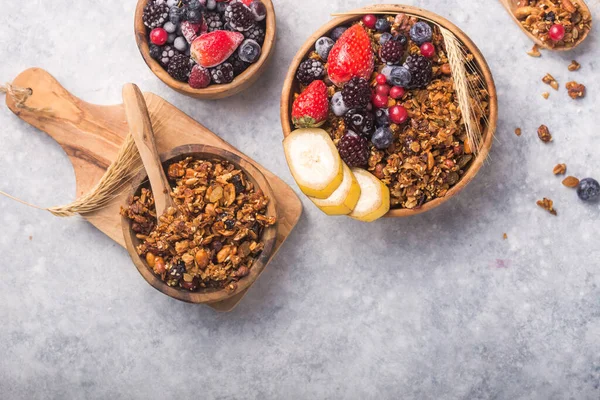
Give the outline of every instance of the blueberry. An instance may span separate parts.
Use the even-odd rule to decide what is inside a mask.
[[[375,27],[377,31],[382,32],[388,31],[391,27],[391,25],[388,20],[384,18],[377,19]]]
[[[343,116],[348,111],[348,107],[344,104],[342,93],[341,90],[340,92],[336,92],[333,96],[331,100],[331,108],[335,115],[339,117]]]
[[[396,86],[404,87],[408,87],[411,81],[412,76],[410,71],[406,68],[402,66],[387,66],[381,71],[386,77],[391,85]]]
[[[334,45],[335,43],[331,38],[327,37],[320,37],[316,42],[315,47],[316,51],[323,60],[327,60],[330,51]]]
[[[252,12],[254,16],[255,21],[261,21],[265,19],[267,14],[267,10],[266,7],[261,1],[255,0],[249,6],[249,7]]]
[[[200,10],[198,9],[188,9],[187,12],[187,20],[192,23],[199,23],[202,19],[202,14]]]
[[[167,42],[170,44],[173,44],[175,40],[177,37],[178,36],[174,33],[170,33],[168,36]]]
[[[209,10],[214,10],[217,6],[216,0],[207,0],[206,4],[206,8]]]
[[[394,40],[398,42],[399,43],[404,46],[407,44],[408,40],[406,36],[402,34],[397,34],[399,35],[394,36]]]
[[[391,33],[387,33],[387,32],[382,34],[379,41],[380,45],[386,44],[385,43],[393,38],[393,36]]]
[[[216,6],[217,11],[220,13],[224,13],[229,4],[225,2],[218,2]]]
[[[379,127],[372,136],[371,141],[376,148],[380,150],[384,150],[390,147],[393,142],[393,133],[389,127]]]
[[[175,6],[174,6],[170,8],[169,15],[169,21],[177,26],[181,21],[183,14],[182,16],[182,11],[179,7]]]
[[[376,123],[378,127],[389,126],[390,124],[389,113],[389,109],[377,109],[375,112]]]
[[[245,62],[249,63],[253,63],[257,61],[260,56],[261,52],[261,48],[259,44],[255,41],[251,39],[246,39],[240,46],[238,50],[238,54],[240,59]]]
[[[172,7],[177,6],[179,2],[179,0],[167,0],[166,4],[168,5],[166,6]]]
[[[202,7],[199,0],[189,0],[188,4],[187,6],[188,10],[201,10],[201,6]]]
[[[335,41],[339,40],[339,39],[342,35],[348,28],[343,26],[342,26],[334,29],[331,34],[331,38]]]
[[[187,42],[185,38],[180,36],[181,37],[176,37],[176,38],[173,43],[174,46],[178,51],[185,52],[187,48]]]
[[[580,199],[584,201],[591,202],[596,201],[600,199],[600,183],[594,179],[590,178],[586,178],[581,180],[577,188],[577,193]]]
[[[432,39],[432,33],[433,35],[432,29],[428,23],[420,21],[414,24],[410,31],[410,37],[416,44],[420,45],[426,42],[430,42]]]

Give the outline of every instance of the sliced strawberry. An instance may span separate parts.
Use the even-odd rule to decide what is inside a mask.
[[[206,68],[212,68],[226,61],[235,51],[244,39],[243,33],[218,30],[204,34],[193,41],[191,45],[191,57],[200,65]]]
[[[371,44],[371,41],[366,31],[360,24],[356,24],[344,32],[331,50],[328,57],[328,72],[330,80],[336,85],[340,85],[348,81],[354,77],[361,77],[369,80],[374,70],[374,55]]]
[[[292,118],[294,125],[298,128],[320,127],[326,120],[328,115],[329,103],[327,92],[327,88],[324,82],[320,80],[315,80],[295,100],[292,107]]]

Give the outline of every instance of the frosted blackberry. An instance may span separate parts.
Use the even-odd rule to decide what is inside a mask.
[[[150,44],[149,48],[149,52],[151,57],[156,60],[159,60],[161,56],[162,52],[162,47],[157,45],[151,44]]]
[[[210,70],[213,83],[218,84],[224,84],[231,83],[234,78],[234,70],[232,64],[226,62]]]
[[[404,46],[397,41],[393,40],[388,40],[381,46],[380,53],[381,60],[389,65],[396,65],[400,63],[402,59],[404,51]]]
[[[234,53],[226,62],[231,64],[233,68],[234,74],[236,76],[240,75],[242,73],[247,69],[250,64],[247,63],[243,61],[239,58],[238,52],[234,52]]]
[[[304,85],[308,85],[315,80],[321,79],[324,75],[325,71],[324,66],[319,60],[308,59],[301,63],[298,69],[296,76],[300,83]]]
[[[145,26],[151,29],[162,27],[167,20],[169,16],[169,9],[167,5],[163,3],[161,4],[155,4],[154,2],[150,1],[144,9],[143,16],[142,18]]]
[[[338,151],[343,161],[350,167],[365,167],[368,163],[369,153],[367,140],[361,136],[352,131],[347,131],[345,135],[340,140],[338,144]]]
[[[248,30],[244,32],[243,33],[246,39],[250,39],[255,41],[261,45],[261,47],[264,42],[266,33],[264,28],[260,26],[255,24]]]
[[[350,108],[362,109],[367,108],[370,102],[372,93],[368,82],[365,78],[354,77],[347,83],[342,90],[342,94],[345,105]]]
[[[224,22],[220,14],[219,14],[215,12],[207,12],[204,16],[204,18],[208,27],[208,32],[212,32],[218,30],[222,30],[224,26]]]
[[[254,24],[255,20],[254,15],[250,9],[241,2],[237,2],[233,3],[230,3],[225,10],[224,15],[226,22],[228,22],[233,29],[242,32],[250,29]]]
[[[169,63],[167,71],[170,76],[179,81],[187,82],[191,71],[191,66],[189,57],[182,54],[178,54],[173,57]]]
[[[165,45],[167,46],[162,47],[162,51],[159,59],[158,60],[163,67],[167,68],[170,62],[173,57],[180,54],[180,52],[176,50],[173,46],[169,45]]]
[[[410,55],[406,60],[404,66],[411,74],[411,79],[409,85],[406,87],[409,89],[424,88],[431,82],[433,74],[432,66],[432,62],[424,56],[416,55]]]
[[[362,109],[351,109],[345,114],[344,119],[344,123],[346,128],[364,136],[369,137],[372,135],[375,129],[375,119],[374,115],[370,112],[366,110]]]

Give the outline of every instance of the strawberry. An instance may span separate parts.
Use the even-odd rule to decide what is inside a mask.
[[[180,26],[181,28],[182,33],[185,38],[190,44],[195,40],[202,28],[202,24],[199,23],[197,24],[192,23],[188,21],[183,21]]]
[[[201,66],[207,68],[211,68],[223,63],[230,57],[244,40],[244,34],[236,32],[218,30],[201,35],[194,40],[191,45],[191,57]]]
[[[242,3],[246,5],[246,6],[250,6],[250,4],[255,0],[242,0]]]
[[[292,118],[294,125],[298,128],[302,128],[319,127],[325,122],[328,115],[329,103],[327,92],[327,88],[324,82],[320,80],[314,80],[295,100],[292,107]]]
[[[338,86],[348,81],[354,77],[361,77],[369,80],[374,70],[374,55],[371,44],[371,41],[366,31],[360,24],[356,24],[344,32],[331,50],[328,57],[328,72],[330,80]]]

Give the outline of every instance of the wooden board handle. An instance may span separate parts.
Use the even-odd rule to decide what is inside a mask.
[[[122,92],[125,110],[130,132],[136,144],[146,171],[153,191],[156,209],[157,217],[163,215],[167,208],[175,205],[170,195],[170,186],[167,178],[164,172],[157,148],[151,121],[148,112],[145,100],[142,93],[136,85],[131,83],[124,85]]]

